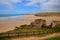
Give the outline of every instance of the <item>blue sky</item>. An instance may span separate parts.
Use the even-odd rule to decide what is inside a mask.
[[[0,0],[0,14],[32,14],[42,12],[60,12],[60,0]]]

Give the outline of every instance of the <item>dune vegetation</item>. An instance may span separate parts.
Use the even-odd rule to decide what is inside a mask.
[[[60,12],[41,12],[43,13],[38,13],[34,15],[36,16],[60,16]]]

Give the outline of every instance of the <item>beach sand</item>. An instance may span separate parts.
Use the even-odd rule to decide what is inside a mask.
[[[26,24],[28,25],[36,19],[45,19],[47,22],[47,24],[51,23],[52,20],[56,20],[60,21],[60,16],[42,16],[38,17],[40,16],[29,15],[26,15],[21,17],[23,20],[14,20],[16,19],[12,20],[14,19],[9,19],[2,21],[0,21],[0,33],[3,32],[9,31],[15,29],[16,26],[20,27],[18,26]]]

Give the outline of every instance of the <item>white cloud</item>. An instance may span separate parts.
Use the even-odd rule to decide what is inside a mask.
[[[26,2],[29,1],[31,2],[26,3],[26,6],[36,5],[38,3],[42,4],[36,7],[38,7],[42,8],[43,11],[60,11],[60,0],[47,0],[49,1],[43,0],[25,0]],[[15,8],[14,7],[14,3],[15,4],[19,2],[22,2],[22,0],[0,0],[0,4],[7,5],[5,6],[11,9]]]
[[[41,8],[45,11],[60,11],[60,0],[48,0],[48,2],[42,3]]]
[[[13,9],[13,4],[20,2],[22,1],[20,0],[0,0],[0,4],[2,4],[11,9]]]
[[[37,3],[45,2],[45,0],[28,0],[26,1],[31,1],[25,5],[28,5],[26,6],[35,5]]]
[[[45,0],[29,0],[30,2],[26,4],[27,6],[36,5],[36,3],[40,3],[42,5],[36,6],[42,8],[43,11],[60,11],[60,0],[47,0],[49,1]]]

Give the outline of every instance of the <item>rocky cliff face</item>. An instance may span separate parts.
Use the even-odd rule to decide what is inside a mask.
[[[32,21],[30,25],[33,27],[40,27],[40,28],[44,25],[45,26],[46,25],[46,21],[42,19],[36,19],[33,23]]]

